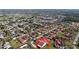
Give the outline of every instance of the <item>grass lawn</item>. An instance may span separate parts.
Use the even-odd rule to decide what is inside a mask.
[[[72,48],[73,44],[73,40],[65,40],[64,44],[65,42],[65,46],[69,47],[67,48]]]
[[[13,48],[18,48],[21,44],[17,39],[15,40],[11,40],[10,43]]]

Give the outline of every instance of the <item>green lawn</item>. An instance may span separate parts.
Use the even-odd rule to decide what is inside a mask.
[[[17,48],[22,44],[17,40],[11,40],[10,43],[13,48]]]

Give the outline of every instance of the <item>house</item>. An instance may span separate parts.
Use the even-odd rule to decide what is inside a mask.
[[[42,48],[47,44],[44,42],[39,42],[37,46],[38,48]]]
[[[58,48],[61,43],[59,39],[55,39],[55,47]]]
[[[37,32],[32,32],[31,36],[32,35],[34,37],[38,37],[39,35],[39,33]]]
[[[71,33],[67,32],[69,33],[65,33],[65,36],[69,38],[71,37]]]
[[[4,45],[4,49],[8,49],[12,47],[11,46],[9,42],[6,42]]]
[[[44,37],[42,37],[36,40],[36,44],[37,48],[43,48],[46,44],[48,49],[49,47],[50,49],[50,40]]]
[[[0,38],[3,39],[4,37],[2,32],[0,32]]]
[[[53,38],[56,38],[56,34],[55,33],[51,33],[50,31],[49,35]]]
[[[26,35],[21,35],[23,36],[19,36],[18,40],[22,43],[23,43],[23,44],[27,42],[28,38]]]

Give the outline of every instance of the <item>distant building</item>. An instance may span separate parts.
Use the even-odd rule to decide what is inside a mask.
[[[41,22],[48,23],[52,23],[58,20],[54,18],[51,16],[47,15],[45,16],[37,16],[37,19]]]
[[[52,17],[47,15],[45,16],[37,16],[37,19],[40,19],[43,20],[41,19],[46,20],[52,20],[54,18]]]

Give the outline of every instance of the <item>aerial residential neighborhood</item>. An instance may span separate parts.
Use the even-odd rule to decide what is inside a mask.
[[[4,10],[0,10],[0,49],[78,49],[79,47],[79,10],[66,10],[60,9],[62,10],[56,10],[52,9],[50,10],[46,9],[42,10],[38,9],[40,10],[29,10],[29,9],[27,10],[23,9],[25,10],[21,10],[15,9],[17,10],[10,10],[6,9]]]

